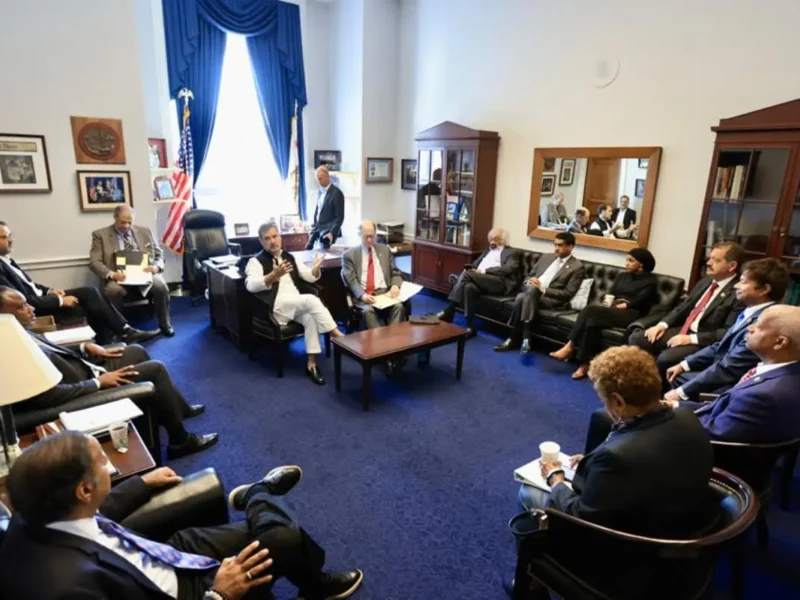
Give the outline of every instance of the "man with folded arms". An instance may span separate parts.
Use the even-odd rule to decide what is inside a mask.
[[[95,438],[78,432],[68,431],[46,437],[26,450],[11,468],[6,486],[15,511],[0,552],[0,594],[3,598],[127,600],[228,600],[272,598],[271,583],[282,576],[297,586],[305,600],[343,599],[351,596],[362,583],[363,574],[358,570],[324,574],[325,551],[301,528],[284,496],[301,480],[301,468],[292,466],[274,468],[261,481],[237,487],[228,498],[233,509],[246,512],[246,520],[214,527],[201,527],[178,530],[164,544],[147,539],[117,524],[149,501],[159,489],[179,483],[182,479],[167,467],[132,478],[111,489],[105,452]]]
[[[526,280],[522,292],[517,294],[509,324],[512,329],[511,336],[500,345],[493,347],[496,352],[506,352],[515,350],[521,347],[521,353],[526,354],[531,351],[532,326],[535,321],[539,308],[554,309],[566,305],[578,291],[585,275],[585,271],[581,262],[572,255],[575,243],[574,234],[567,232],[560,232],[555,235],[553,254],[543,254],[537,261],[533,271]]]
[[[149,340],[158,335],[158,331],[141,331],[131,327],[126,320],[101,294],[96,288],[87,286],[65,290],[49,287],[36,283],[32,279],[11,257],[14,240],[9,226],[0,220],[0,285],[14,288],[25,296],[28,302],[36,309],[40,316],[51,315],[58,320],[79,317],[85,317],[100,339],[109,341],[114,334],[127,343],[137,343]]]
[[[182,420],[202,414],[206,409],[202,404],[190,405],[176,387],[163,363],[151,360],[148,354],[140,345],[129,345],[122,350],[112,351],[90,342],[76,347],[61,346],[50,342],[43,336],[30,333],[40,348],[63,376],[61,382],[51,389],[26,401],[26,407],[56,407],[78,397],[103,389],[144,381],[152,382],[155,387],[155,398],[147,404],[153,411],[160,425],[164,426],[169,436],[167,454],[170,459],[177,458],[207,449],[219,441],[216,433],[202,435],[190,433],[184,428]],[[0,287],[0,313],[12,314],[26,330],[33,323],[35,313],[22,294],[10,288]]]
[[[662,377],[668,368],[678,363],[688,356],[720,340],[735,322],[744,307],[737,300],[734,287],[738,280],[738,272],[742,265],[745,257],[744,249],[736,242],[723,242],[714,246],[706,264],[706,276],[695,285],[683,301],[655,325],[645,330],[637,330],[630,336],[629,343],[640,347],[656,356]]]

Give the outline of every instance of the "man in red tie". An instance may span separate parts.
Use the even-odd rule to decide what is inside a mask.
[[[720,340],[736,320],[744,307],[742,303],[737,301],[734,290],[744,258],[744,250],[739,244],[732,242],[723,242],[714,246],[706,262],[706,276],[698,282],[680,304],[657,323],[646,329],[638,329],[631,334],[628,342],[656,355],[658,367],[663,379],[667,369],[695,352]]]

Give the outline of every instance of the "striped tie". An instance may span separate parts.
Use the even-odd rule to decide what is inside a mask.
[[[739,385],[749,380],[755,376],[757,372],[757,368],[755,367],[753,368],[752,368],[743,375],[737,383],[736,385]]]

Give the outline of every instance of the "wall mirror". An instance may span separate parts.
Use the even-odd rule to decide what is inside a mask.
[[[609,147],[605,148],[541,148],[535,150],[530,201],[528,229],[529,237],[552,240],[557,232],[569,230],[576,234],[576,244],[625,251],[635,247],[647,248],[661,154],[661,147]]]

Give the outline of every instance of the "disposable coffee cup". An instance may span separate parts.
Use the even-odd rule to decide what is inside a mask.
[[[606,294],[604,297],[604,304],[607,306],[612,306],[615,299],[615,296],[610,294]]]
[[[112,443],[115,449],[120,452],[127,452],[128,448],[128,432],[129,430],[127,421],[112,424],[109,428],[109,431]]]
[[[560,445],[551,441],[540,443],[539,447],[541,454],[541,460],[546,463],[555,463],[559,461],[560,451]]]

